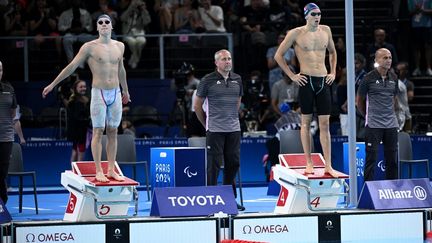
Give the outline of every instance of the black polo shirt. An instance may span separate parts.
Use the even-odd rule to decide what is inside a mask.
[[[207,100],[207,111],[206,130],[212,132],[229,132],[240,131],[239,112],[238,101],[241,96],[243,96],[243,89],[241,77],[237,73],[230,72],[226,81],[222,75],[216,71],[211,73],[210,73],[203,77],[197,89],[197,96]]]
[[[357,92],[360,97],[366,98],[366,119],[365,125],[371,128],[393,128],[398,127],[398,124],[394,108],[394,97],[399,92],[397,75],[392,72],[387,72],[387,78],[383,79],[377,69],[375,69],[368,73],[367,73],[361,82]]]

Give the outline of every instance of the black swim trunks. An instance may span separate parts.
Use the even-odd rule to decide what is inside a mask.
[[[307,77],[307,82],[305,86],[300,86],[299,93],[299,101],[301,109],[301,114],[313,114],[314,101],[316,106],[317,115],[330,115],[331,109],[331,96],[329,86],[325,82],[325,77],[318,77],[301,74]]]

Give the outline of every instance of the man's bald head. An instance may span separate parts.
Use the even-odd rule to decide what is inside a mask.
[[[377,58],[387,54],[390,54],[391,57],[391,52],[386,48],[381,48],[377,50],[375,54],[375,58],[377,59]]]
[[[388,49],[384,48],[379,48],[375,53],[375,62],[374,66],[377,68],[381,68],[387,70],[391,68],[392,61],[392,57],[391,53]]]

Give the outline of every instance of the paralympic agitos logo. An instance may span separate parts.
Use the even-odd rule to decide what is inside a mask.
[[[192,166],[187,166],[186,168],[185,166],[184,173],[185,174],[190,178],[194,176],[197,176],[198,173],[196,172],[198,171],[192,172],[190,167]]]

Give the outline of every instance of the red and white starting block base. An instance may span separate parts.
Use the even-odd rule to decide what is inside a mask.
[[[64,217],[65,221],[92,221],[106,219],[113,219],[130,217],[128,214],[128,209],[131,202],[135,204],[135,210],[133,216],[136,216],[138,211],[138,193],[136,189],[139,183],[124,176],[124,181],[116,181],[111,179],[109,182],[100,182],[95,179],[96,171],[95,163],[92,161],[84,162],[72,162],[72,170],[67,170],[61,174],[61,183],[70,193],[69,199]],[[108,169],[108,162],[104,161],[101,164],[105,175]],[[119,175],[123,176],[123,174],[116,161],[115,163],[115,170]]]
[[[345,197],[345,209],[349,203],[348,189],[350,189],[345,181],[349,176],[337,171],[338,177],[335,178],[325,172],[325,163],[321,153],[312,153],[312,159],[314,166],[314,174],[305,174],[306,160],[304,154],[279,154],[279,161],[280,163],[272,168],[274,179],[281,185],[281,189],[274,213],[306,213],[316,211],[337,210],[341,209],[336,206],[341,197]]]

